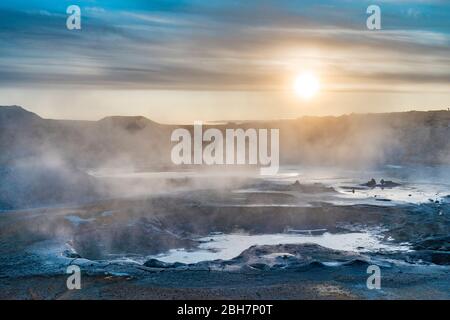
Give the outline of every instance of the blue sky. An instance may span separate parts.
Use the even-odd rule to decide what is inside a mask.
[[[252,117],[255,111],[249,104],[262,102],[251,97],[272,94],[273,106],[264,103],[268,118],[278,113],[271,109],[285,102],[289,107],[278,109],[284,117],[305,114],[336,114],[349,111],[373,111],[375,104],[362,108],[356,104],[351,108],[339,106],[327,109],[326,103],[333,101],[340,105],[352,100],[347,94],[376,94],[378,100],[388,103],[382,112],[401,103],[404,109],[408,104],[407,94],[422,93],[423,101],[411,98],[417,108],[438,108],[448,104],[450,76],[450,1],[403,0],[365,1],[314,1],[310,0],[246,1],[191,0],[111,1],[20,0],[0,3],[0,95],[5,99],[0,104],[37,102],[38,109],[52,117],[76,116],[76,112],[54,105],[71,92],[93,95],[92,101],[84,99],[83,103],[106,105],[119,90],[129,96],[140,92],[136,102],[140,107],[129,112],[145,112],[149,117],[153,114],[168,120],[155,106],[145,107],[146,98],[155,101],[163,108],[175,107],[182,114],[195,109],[192,105],[210,104],[209,118],[222,118],[220,99],[235,105],[236,110],[249,110],[245,117]],[[284,97],[294,76],[304,70],[312,71],[320,76],[322,84],[322,100],[310,102],[312,110],[303,102]],[[380,5],[382,12],[382,31],[369,31],[366,27],[366,8],[371,4]],[[81,7],[83,29],[75,31],[66,30],[66,8],[73,3]],[[120,108],[103,109],[90,115],[76,103],[68,108],[81,108],[81,118],[94,118],[108,112],[119,112]],[[185,110],[179,108],[180,101],[185,101]],[[295,110],[290,107],[296,103],[301,105]]]

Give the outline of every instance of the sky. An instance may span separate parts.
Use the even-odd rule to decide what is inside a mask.
[[[333,115],[414,110],[448,109],[450,103],[450,0],[385,0],[381,1],[349,0],[302,1],[290,0],[168,0],[136,1],[116,0],[16,0],[0,2],[0,105],[20,105],[47,118],[97,120],[110,115],[142,115],[162,123],[190,123],[194,121],[269,119],[292,118],[308,115]],[[320,91],[311,99],[301,99],[293,90],[295,78],[305,72],[311,73],[320,80]],[[368,30],[366,8],[374,3],[381,8],[381,30]],[[72,4],[81,8],[81,30],[66,29],[67,9]]]

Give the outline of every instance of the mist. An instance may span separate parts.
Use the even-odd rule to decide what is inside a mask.
[[[143,117],[111,117],[96,121],[72,121],[44,119],[19,107],[0,107],[0,162],[1,166],[0,201],[4,209],[83,202],[101,198],[135,197],[179,190],[218,188],[225,188],[237,183],[242,183],[259,168],[254,165],[175,165],[170,159],[171,151],[175,143],[171,141],[171,133],[178,128],[184,128],[193,134],[193,126],[162,125]],[[280,129],[280,166],[292,165],[303,166],[324,166],[365,170],[388,164],[403,165],[450,165],[450,153],[449,130],[450,112],[446,111],[358,115],[354,114],[337,117],[305,117],[293,120],[263,121],[206,125],[203,129],[216,128],[224,134],[226,129]],[[204,172],[205,176],[194,177],[195,173]],[[174,172],[169,177],[163,172]],[[214,179],[207,179],[214,172]]]

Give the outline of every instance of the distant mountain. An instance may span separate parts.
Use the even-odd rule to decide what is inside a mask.
[[[282,163],[339,164],[416,163],[429,164],[450,163],[450,111],[434,111],[422,112],[412,111],[408,112],[373,114],[355,114],[336,117],[305,117],[291,120],[251,121],[240,124],[216,125],[220,129],[233,127],[252,128],[280,128],[280,154]],[[88,168],[99,168],[111,166],[141,167],[162,166],[171,166],[170,151],[172,147],[170,136],[174,126],[160,124],[141,116],[131,117],[113,116],[97,121],[76,121],[44,119],[18,106],[0,107],[0,163],[4,164],[20,158],[33,156],[56,155],[77,167]],[[183,126],[191,131],[192,126]]]
[[[11,121],[15,122],[22,121],[31,121],[41,119],[40,117],[33,113],[26,110],[19,106],[14,105],[12,106],[0,106],[0,122],[2,125],[6,125]]]
[[[97,122],[101,125],[109,126],[110,128],[119,127],[124,129],[130,132],[136,132],[146,128],[146,127],[151,126],[157,127],[159,124],[141,116],[113,116],[109,117],[106,117]]]
[[[153,165],[167,163],[170,159],[170,152],[162,152],[170,149],[170,126],[164,126],[143,117],[110,117],[97,121],[77,121],[44,119],[17,106],[0,107],[0,165],[25,157],[41,157],[47,154],[57,155],[75,166],[86,168],[92,168],[122,165],[126,166]],[[162,143],[165,138],[167,143]],[[161,158],[166,153],[167,157]]]

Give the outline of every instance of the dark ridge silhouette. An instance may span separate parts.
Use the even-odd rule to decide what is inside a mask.
[[[289,120],[259,121],[250,121],[237,125],[220,125],[214,126],[222,130],[229,128],[280,128],[280,164],[321,164],[347,166],[352,167],[388,163],[450,164],[450,111],[433,111],[423,112],[413,111],[380,114],[354,114],[335,117],[305,117]],[[97,121],[77,121],[44,119],[18,106],[0,107],[0,164],[19,158],[29,156],[41,156],[50,152],[68,160],[75,165],[87,168],[95,168],[104,167],[109,165],[133,167],[171,166],[170,151],[173,145],[170,140],[171,131],[177,126],[160,124],[141,116],[117,116],[107,117]],[[182,127],[192,130],[192,125]],[[204,130],[208,129],[212,125],[205,125]]]

